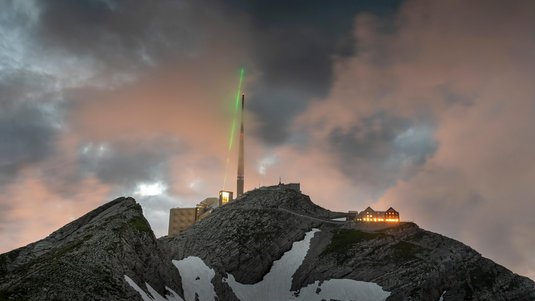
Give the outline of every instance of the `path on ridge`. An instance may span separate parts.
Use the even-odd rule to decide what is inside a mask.
[[[283,211],[297,216],[314,220],[326,223],[334,224],[338,225],[342,225],[346,223],[348,221],[339,221],[327,220],[314,217],[307,215],[300,214],[295,212],[288,209],[282,208],[277,208],[277,210]]]

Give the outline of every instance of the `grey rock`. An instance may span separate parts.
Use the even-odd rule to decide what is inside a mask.
[[[303,239],[304,235],[313,228],[321,229],[312,240],[310,249],[303,263],[293,277],[292,289],[297,290],[315,281],[342,278],[375,282],[392,293],[388,300],[438,300],[444,291],[443,300],[535,300],[535,283],[530,279],[517,275],[485,258],[469,247],[455,240],[421,229],[415,223],[401,223],[393,226],[360,224],[330,220],[345,214],[327,210],[314,204],[309,197],[293,190],[279,189],[275,187],[253,190],[233,202],[214,210],[209,216],[176,237],[155,238],[138,205],[132,198],[120,198],[98,208],[53,233],[45,239],[16,250],[0,255],[0,300],[140,300],[139,296],[124,280],[125,274],[141,285],[148,283],[164,296],[166,285],[183,296],[180,277],[170,260],[198,256],[217,273],[212,281],[220,300],[237,300],[231,289],[222,281],[230,272],[240,283],[257,283],[269,271],[273,263],[292,247],[293,242]]]
[[[149,282],[160,292],[164,293],[164,283],[178,290],[179,276],[166,253],[162,252],[154,235],[142,213],[141,207],[131,198],[121,197],[92,211],[54,232],[44,239],[4,254],[0,255],[0,300],[141,300],[138,294],[132,291],[124,280],[124,275],[128,275],[139,283]]]

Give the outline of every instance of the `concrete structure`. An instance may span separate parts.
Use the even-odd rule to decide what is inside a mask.
[[[347,218],[346,216],[346,221],[355,221],[357,217],[358,213],[358,211],[348,211]]]
[[[237,174],[237,189],[236,194],[238,199],[243,194],[244,190],[244,94],[242,94],[241,103],[241,123],[239,141],[238,167]]]
[[[219,199],[219,198],[214,197],[210,197],[205,199],[198,204],[197,205],[197,218],[195,222],[197,222],[203,219],[210,214],[213,210],[214,209],[220,206]]]
[[[287,184],[279,183],[279,187],[283,189],[288,189],[296,191],[300,193],[301,193],[300,187],[300,183],[289,183]]]
[[[229,191],[220,191],[219,197],[210,197],[203,200],[193,208],[172,208],[170,211],[168,234],[170,236],[175,236],[206,217],[215,209],[232,201],[233,199],[233,193]]]
[[[400,217],[399,213],[391,207],[385,211],[374,211],[371,207],[367,207],[365,210],[357,214],[354,220],[358,222],[400,222]]]
[[[300,183],[290,183],[286,184],[279,182],[279,184],[278,185],[268,186],[263,186],[257,189],[264,190],[287,190],[287,189],[296,191],[297,192],[301,193],[300,187]]]
[[[168,230],[168,236],[175,236],[188,228],[192,225],[197,221],[197,208],[172,208],[170,211],[169,225]]]

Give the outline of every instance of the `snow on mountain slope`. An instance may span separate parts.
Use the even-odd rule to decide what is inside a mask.
[[[165,297],[163,297],[156,292],[148,283],[145,283],[146,287],[147,287],[148,293],[147,293],[141,288],[128,276],[124,275],[126,281],[134,290],[138,292],[144,301],[184,301],[177,293],[167,287],[166,288],[169,294]]]
[[[173,263],[179,271],[182,279],[182,286],[184,290],[184,298],[187,300],[195,300],[195,295],[198,294],[199,300],[214,300],[216,296],[214,287],[211,282],[215,274],[215,271],[207,266],[199,257],[191,256],[181,260],[173,260]]]
[[[319,229],[313,229],[307,232],[304,239],[293,243],[291,250],[287,251],[280,259],[274,262],[271,269],[260,282],[253,284],[243,284],[236,281],[233,275],[229,274],[223,281],[229,285],[234,293],[241,301],[272,300],[319,300],[331,299],[344,300],[383,301],[391,294],[375,283],[358,281],[347,279],[333,279],[322,282],[317,281],[297,291],[291,291],[292,276],[302,263],[309,249],[311,240]],[[213,301],[216,297],[214,287],[211,282],[215,274],[214,270],[210,268],[198,257],[190,256],[184,259],[172,261],[180,273],[186,301],[195,300],[196,294],[199,301]],[[163,297],[153,290],[150,285],[146,283],[148,294],[144,291],[133,281],[125,275],[126,280],[140,295],[144,301],[183,301],[174,291],[168,289],[169,295]]]
[[[321,283],[317,281],[298,291],[291,291],[292,276],[302,263],[310,247],[310,241],[318,229],[314,229],[307,233],[302,241],[294,242],[291,250],[285,253],[279,260],[275,261],[269,273],[259,282],[255,284],[242,284],[235,281],[233,276],[229,275],[227,282],[238,298],[242,301],[267,300],[305,300],[307,301],[331,299],[342,300],[358,300],[375,301],[384,300],[389,296],[388,292],[383,291],[381,287],[374,283],[351,280],[352,279],[332,279]]]

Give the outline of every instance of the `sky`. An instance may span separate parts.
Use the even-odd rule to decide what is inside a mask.
[[[535,217],[535,107],[535,1],[378,1],[213,1],[173,0],[151,1],[79,0],[8,0],[0,2],[0,253],[37,240],[96,207],[119,196],[132,196],[140,203],[157,236],[167,233],[169,208],[192,206],[222,189],[235,190],[237,148],[227,151],[240,69],[245,67],[245,190],[282,182],[300,182],[303,191],[321,206],[336,211],[362,210],[369,206],[382,211],[391,206],[400,211],[401,219],[416,222],[420,227],[457,239],[515,272],[535,279]]]

